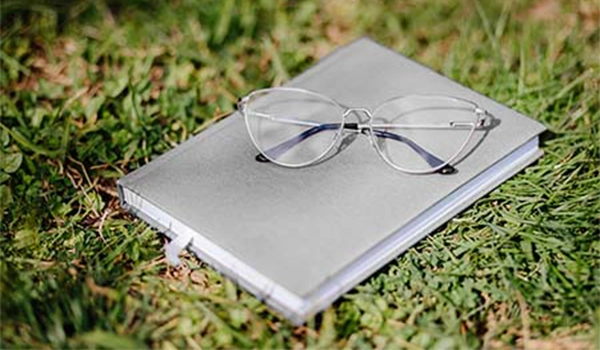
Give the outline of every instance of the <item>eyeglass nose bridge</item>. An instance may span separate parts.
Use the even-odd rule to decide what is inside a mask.
[[[361,112],[368,117],[368,120],[372,120],[372,115],[369,109],[360,107],[348,107],[344,112],[343,117],[345,118],[350,114],[354,112]]]
[[[367,123],[345,123],[345,129],[351,130],[357,133],[362,134],[368,135],[371,129],[370,123],[372,120],[372,115],[369,109],[359,107],[349,107],[344,111],[343,118],[345,119],[351,114],[355,112],[359,112],[363,114],[367,117]]]

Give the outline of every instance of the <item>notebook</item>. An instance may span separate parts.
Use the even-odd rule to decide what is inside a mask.
[[[500,184],[542,155],[537,136],[546,129],[543,125],[367,38],[362,38],[336,50],[287,84],[324,94],[348,106],[359,106],[371,109],[391,97],[413,94],[431,94],[450,95],[473,101],[493,115],[496,125],[475,141],[458,163],[454,174],[409,175],[395,170],[377,156],[366,137],[357,137],[347,148],[315,166],[292,169],[254,160],[257,153],[248,135],[242,115],[235,113],[118,181],[121,205],[171,239],[164,252],[176,263],[180,250],[187,249],[296,324],[300,324],[328,306],[339,297]]]

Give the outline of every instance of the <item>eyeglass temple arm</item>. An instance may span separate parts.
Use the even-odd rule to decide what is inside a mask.
[[[328,130],[338,130],[340,123],[330,123],[328,124],[322,124],[316,125],[285,141],[265,151],[268,157],[275,159],[285,153],[296,145],[300,143],[310,137],[320,132]],[[269,162],[269,159],[264,156],[264,155],[260,153],[256,156],[256,160],[260,162]]]
[[[434,168],[438,167],[445,163],[445,162],[422,147],[412,140],[406,137],[393,133],[387,131],[379,130],[373,130],[373,134],[378,137],[390,139],[404,143],[408,146],[414,151],[430,165]],[[441,173],[446,174],[454,173],[457,170],[449,164],[439,170]]]
[[[340,123],[329,123],[316,125],[270,149],[263,152],[270,158],[275,159],[289,150],[296,145],[314,135],[323,131],[339,129]],[[443,164],[443,161],[420,146],[415,142],[408,138],[390,132],[378,130],[373,130],[374,135],[381,138],[385,138],[405,143],[408,146],[426,161],[431,166],[435,168]],[[449,164],[438,171],[443,174],[449,174],[453,173],[457,170]],[[358,123],[348,123],[344,125],[344,129],[359,130]],[[255,159],[260,162],[269,162],[269,159],[259,152]]]

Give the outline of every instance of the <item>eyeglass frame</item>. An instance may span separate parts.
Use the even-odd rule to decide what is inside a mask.
[[[373,111],[363,107],[348,107],[326,95],[306,89],[293,87],[273,87],[271,88],[258,89],[238,99],[235,106],[244,118],[247,131],[254,146],[260,153],[254,158],[260,162],[270,162],[286,168],[300,168],[316,164],[324,158],[335,146],[341,138],[345,130],[350,130],[368,137],[376,152],[383,161],[393,168],[404,173],[417,175],[439,173],[445,175],[456,173],[456,168],[450,164],[463,153],[473,137],[476,130],[484,130],[491,126],[493,117],[488,111],[482,108],[475,102],[459,97],[449,95],[421,94],[398,95],[385,100],[377,105]],[[385,157],[374,137],[383,137],[374,135],[373,117],[380,108],[393,101],[412,97],[443,98],[468,104],[473,107],[473,112],[477,117],[475,122],[458,122],[453,125],[452,121],[449,127],[460,126],[467,124],[473,124],[465,140],[457,152],[446,161],[442,161],[436,156],[425,150],[412,140],[408,140],[442,163],[433,168],[424,170],[413,170],[404,168],[395,164]],[[255,95],[278,91],[297,92],[312,95],[325,100],[331,103],[343,111],[338,129],[327,149],[314,159],[300,164],[287,164],[272,158],[259,146],[251,130],[246,106],[248,101]],[[360,112],[367,116],[367,123],[347,123],[346,119],[351,113]],[[401,138],[408,139],[400,135],[392,134]],[[414,148],[409,146],[418,153]]]

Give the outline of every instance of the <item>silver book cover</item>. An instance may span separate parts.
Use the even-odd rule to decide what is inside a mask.
[[[337,50],[287,84],[324,94],[346,105],[372,108],[391,97],[414,94],[450,95],[473,101],[493,115],[496,125],[477,139],[458,162],[456,174],[409,175],[393,169],[379,159],[366,138],[357,137],[341,151],[317,165],[295,169],[255,161],[256,150],[247,134],[243,118],[237,112],[146,165],[119,180],[118,187],[122,206],[173,240],[166,248],[166,254],[176,255],[180,249],[187,249],[297,324],[327,307],[340,296],[500,184],[527,166],[542,154],[538,146],[538,135],[546,129],[543,125],[434,71],[380,45],[365,37]]]

